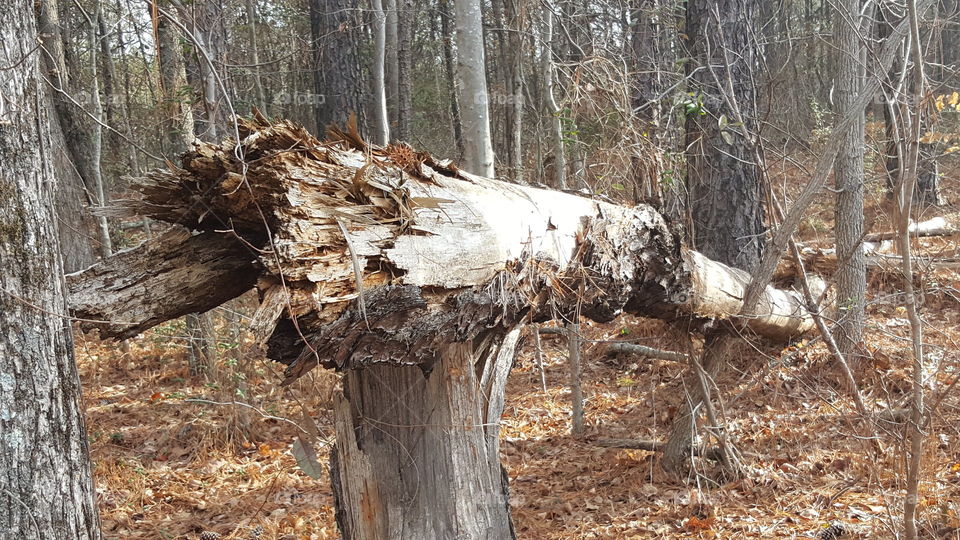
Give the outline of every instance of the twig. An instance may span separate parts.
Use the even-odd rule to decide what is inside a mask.
[[[201,403],[215,405],[228,406],[228,405],[245,407],[253,410],[266,419],[281,421],[292,425],[304,433],[311,435],[308,431],[295,422],[287,418],[270,415],[259,408],[244,402],[234,401],[222,402],[199,398],[187,398],[182,401],[189,403]]]

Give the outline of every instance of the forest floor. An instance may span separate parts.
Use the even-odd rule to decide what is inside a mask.
[[[544,337],[547,390],[542,391],[528,338],[511,374],[501,432],[501,455],[510,477],[510,502],[518,535],[522,539],[627,538],[813,538],[830,523],[842,524],[855,538],[893,538],[899,526],[904,484],[904,424],[880,423],[881,454],[875,453],[827,351],[817,338],[780,348],[744,341],[736,350],[732,364],[718,379],[728,431],[748,457],[746,478],[715,485],[710,463],[701,464],[686,482],[664,476],[653,452],[597,447],[596,437],[665,439],[673,412],[684,397],[682,364],[632,356],[606,357],[606,341],[623,340],[683,352],[683,340],[663,322],[626,317],[607,325],[584,324],[583,380],[586,399],[587,438],[578,441],[569,435],[570,414],[565,337]],[[299,468],[290,448],[300,433],[318,433],[317,458],[324,464],[334,436],[329,412],[337,376],[318,369],[288,388],[277,387],[279,367],[246,350],[244,336],[220,337],[221,361],[216,375],[190,376],[182,320],[163,325],[129,342],[129,350],[77,333],[77,351],[105,538],[124,539],[196,539],[204,530],[235,538],[292,539],[338,538],[328,476],[313,480]],[[864,397],[876,411],[904,407],[909,391],[909,325],[899,301],[896,275],[872,273],[866,351],[857,373]],[[925,445],[921,508],[924,538],[960,538],[960,388],[940,402]],[[941,392],[960,371],[960,275],[955,269],[922,273],[926,349],[932,367],[928,374]],[[803,239],[827,246],[832,216],[823,207],[808,218]],[[958,257],[956,238],[917,239],[915,245],[926,254]],[[960,226],[956,204],[960,193],[946,193],[954,205],[939,210],[954,226]],[[229,335],[225,321],[238,316],[219,309],[221,336]],[[232,311],[250,312],[252,298],[229,304]],[[881,223],[872,230],[891,230]]]

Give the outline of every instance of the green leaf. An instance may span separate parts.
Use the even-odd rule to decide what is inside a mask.
[[[625,186],[623,184],[619,183],[615,183],[610,186],[614,189],[619,190],[625,190]]]
[[[291,451],[302,471],[311,478],[315,480],[319,479],[322,475],[322,465],[318,462],[316,454],[312,446],[304,441],[301,437],[297,437],[292,446]]]

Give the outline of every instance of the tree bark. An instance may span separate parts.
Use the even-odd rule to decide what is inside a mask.
[[[56,0],[44,0],[37,5],[37,21],[43,46],[43,66],[55,91],[44,96],[56,114],[49,118],[50,133],[55,151],[52,158],[55,165],[58,188],[56,192],[60,242],[65,270],[74,271],[85,268],[97,260],[93,243],[97,228],[96,221],[86,208],[90,203],[86,182],[89,163],[88,154],[82,144],[80,118],[67,96],[71,91],[68,69],[64,52],[58,7]]]
[[[173,229],[134,248],[118,252],[107,260],[84,271],[68,275],[69,303],[72,314],[81,320],[80,325],[83,330],[98,329],[102,337],[124,339],[133,337],[157,324],[191,313],[207,311],[252,289],[259,273],[254,261],[255,257],[245,245],[227,235],[211,232],[194,235],[180,228]]]
[[[463,165],[464,169],[474,174],[492,178],[494,174],[494,159],[490,127],[489,102],[486,82],[481,5],[480,0],[464,0],[453,3],[456,25],[456,40],[458,55],[457,73],[460,84],[458,88],[464,132],[465,151]]]
[[[398,9],[397,16],[396,78],[397,84],[397,121],[396,136],[399,140],[409,142],[412,136],[413,116],[412,100],[413,76],[413,56],[412,51],[414,32],[416,22],[414,6],[414,0],[394,0]]]
[[[844,261],[837,273],[837,287],[839,320],[836,326],[836,339],[841,352],[855,368],[858,348],[862,339],[865,317],[866,275],[865,255],[862,242],[864,213],[865,110],[857,107],[856,101],[866,75],[865,48],[861,40],[862,31],[860,2],[844,2],[835,5],[834,28],[836,43],[836,63],[835,94],[837,114],[841,116],[850,112],[858,116],[847,131],[834,166],[836,197],[834,230],[838,261]]]
[[[186,151],[194,139],[195,125],[190,98],[187,94],[188,86],[185,60],[180,42],[182,36],[174,21],[167,19],[174,15],[168,10],[165,16],[159,17],[157,24],[157,33],[158,37],[157,50],[159,64],[161,101],[160,105],[164,147],[167,154],[171,157],[181,154]]]
[[[902,42],[902,54],[887,73],[884,83],[885,102],[883,109],[883,116],[885,124],[885,135],[884,162],[886,167],[888,188],[895,197],[896,184],[902,176],[903,158],[907,152],[907,140],[904,132],[907,128],[905,117],[912,113],[906,101],[908,93],[916,92],[912,78],[907,77],[905,70],[908,66],[905,56],[910,52],[906,42]],[[915,209],[920,210],[932,206],[939,206],[945,203],[940,191],[939,179],[940,175],[937,157],[940,151],[935,143],[925,142],[921,140],[919,144],[918,165],[918,173],[913,194],[911,199]],[[906,18],[901,7],[894,3],[886,2],[879,5],[877,9],[878,16],[877,35],[881,42],[891,39],[892,28],[897,22]],[[928,118],[924,118],[924,132]]]
[[[385,75],[386,49],[386,16],[383,11],[382,0],[372,0],[373,14],[373,23],[374,45],[372,71],[373,98],[372,131],[372,139],[375,144],[384,145],[390,143],[390,136]]]
[[[687,3],[686,21],[687,45],[694,59],[688,65],[693,103],[688,107],[686,125],[688,203],[691,220],[693,245],[708,257],[745,270],[752,270],[759,264],[765,242],[763,195],[756,143],[759,131],[756,106],[761,49],[755,38],[759,23],[759,2],[755,0],[693,0]],[[737,129],[731,125],[741,122]]]
[[[525,30],[525,22],[524,11],[521,6],[521,0],[504,0],[504,7],[507,36],[506,41],[508,53],[503,61],[507,63],[507,111],[505,127],[509,174],[515,183],[520,183],[524,182],[524,171],[522,137],[524,101],[523,86],[523,50]]]
[[[442,304],[471,287],[482,287],[532,257],[554,267],[551,284],[562,278],[574,285],[589,274],[595,281],[576,299],[548,286],[545,276],[515,287],[530,287],[536,302],[502,305],[498,317],[514,317],[531,310],[541,318],[548,315],[538,311],[548,300],[560,308],[579,306],[585,316],[609,321],[620,309],[649,316],[723,318],[740,312],[749,275],[681,247],[666,221],[649,205],[630,208],[579,196],[498,182],[464,173],[421,153],[414,163],[394,162],[391,150],[378,147],[346,148],[356,142],[348,137],[322,152],[314,150],[322,145],[301,128],[288,123],[269,125],[263,120],[243,120],[240,151],[229,140],[218,146],[202,144],[182,157],[183,170],[159,169],[137,182],[138,198],[115,201],[111,216],[141,215],[213,234],[229,222],[242,241],[211,258],[240,269],[258,248],[274,247],[257,257],[265,272],[279,281],[281,269],[287,286],[295,288],[289,313],[296,314],[301,330],[309,334],[329,324],[349,325],[359,298],[356,281],[359,270],[370,318],[375,302],[370,298],[405,297],[410,309],[421,309],[427,296]],[[767,287],[747,324],[760,335],[783,340],[813,328],[797,294]],[[190,246],[168,247],[140,258],[160,258],[176,248],[188,259],[208,241],[195,236]],[[397,279],[363,269],[375,267],[376,259],[398,271]],[[237,152],[246,159],[250,190],[237,188],[242,179]],[[364,166],[367,150],[383,162],[382,168]],[[453,308],[445,307],[436,312],[440,327],[454,320],[445,318]],[[495,306],[495,299],[462,297],[463,302]],[[408,285],[431,288],[428,294],[389,288]],[[124,315],[124,321],[139,324],[136,314]],[[323,292],[318,301],[310,295],[322,284]],[[101,264],[77,276],[96,275]],[[373,295],[376,289],[389,285],[381,297]],[[235,253],[238,262],[228,261],[226,253]],[[224,277],[207,279],[208,286]],[[95,284],[80,288],[95,291]]]
[[[363,105],[363,85],[359,47],[359,29],[358,6],[356,0],[310,0],[311,24],[315,46],[315,104],[317,123],[317,133],[321,136],[329,125],[345,126],[352,113],[356,115],[358,130],[364,134],[366,117]]]
[[[89,36],[91,84],[91,99],[93,122],[90,140],[91,178],[93,191],[96,198],[95,205],[101,208],[105,206],[107,201],[107,191],[102,170],[103,128],[104,110],[100,93],[100,78],[98,68],[99,36],[100,19],[102,12],[101,4],[98,0],[89,24]],[[98,224],[99,240],[99,250],[103,259],[112,255],[113,249],[107,218],[102,214],[97,214],[96,219]]]
[[[260,69],[260,60],[258,38],[258,28],[259,18],[257,13],[256,2],[253,0],[245,0],[245,15],[249,29],[249,35],[252,71],[252,76],[255,90],[256,100],[256,106],[266,113],[267,109],[267,100]]]
[[[452,132],[457,150],[456,159],[461,161],[465,153],[465,147],[459,101],[456,88],[456,61],[453,51],[452,13],[450,7],[451,0],[440,0],[441,18],[441,30],[443,42],[444,64],[447,86],[450,102]]]
[[[582,388],[581,347],[580,327],[579,322],[569,322],[566,331],[568,339],[568,361],[569,367],[572,417],[571,426],[571,435],[578,439],[584,437],[584,404]]]
[[[636,128],[638,132],[637,149],[631,159],[634,200],[659,203],[663,200],[661,185],[664,166],[660,154],[667,138],[661,125],[663,113],[662,97],[665,87],[664,72],[672,60],[664,57],[664,49],[661,45],[662,17],[661,0],[632,0],[630,4],[632,22],[630,37],[634,75],[632,83],[631,104],[638,123]]]
[[[561,111],[554,96],[554,87],[553,34],[554,19],[553,6],[549,1],[545,1],[542,10],[541,49],[541,66],[546,106],[546,111],[549,116],[549,120],[553,154],[553,176],[551,184],[555,189],[567,190],[568,185],[566,179],[566,158],[562,125]]]
[[[40,76],[40,55],[35,52],[38,36],[33,2],[15,0],[0,20],[0,40],[3,44],[4,109],[0,114],[0,324],[0,414],[0,533],[6,536],[36,540],[100,539],[99,525],[82,409],[80,384],[74,361],[71,328],[65,312],[63,278],[53,200],[56,184],[53,173],[44,84]]]
[[[385,0],[384,6],[386,18],[385,36],[386,40],[385,51],[385,81],[388,111],[391,134],[395,134],[398,128],[398,111],[399,107],[398,98],[399,94],[398,85],[398,7],[397,0]]]
[[[515,538],[509,511],[506,474],[500,466],[498,428],[503,406],[503,388],[514,357],[519,330],[514,330],[489,350],[477,349],[470,342],[450,344],[441,354],[441,358],[428,372],[414,366],[374,365],[346,372],[343,393],[336,399],[335,418],[338,440],[331,458],[331,476],[334,490],[338,524],[344,539],[413,538],[461,538],[468,539]],[[478,356],[484,360],[476,365]]]

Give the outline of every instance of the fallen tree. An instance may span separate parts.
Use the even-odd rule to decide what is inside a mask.
[[[749,276],[684,248],[671,226],[650,206],[627,207],[578,195],[533,188],[473,176],[401,144],[383,148],[366,145],[354,131],[334,131],[324,143],[287,121],[271,124],[261,117],[238,124],[239,143],[203,144],[184,155],[180,166],[155,171],[132,183],[139,194],[107,210],[114,216],[143,216],[183,227],[68,278],[71,306],[87,328],[97,328],[103,337],[127,337],[184,312],[208,309],[257,285],[262,301],[252,323],[270,358],[287,365],[285,384],[319,365],[346,373],[335,410],[338,438],[331,465],[339,524],[345,538],[423,537],[512,537],[504,476],[499,465],[497,427],[502,410],[504,388],[523,322],[582,315],[603,323],[623,312],[660,318],[708,321],[740,314]],[[740,316],[748,328],[767,338],[784,340],[814,328],[798,293],[766,287],[756,309]]]

